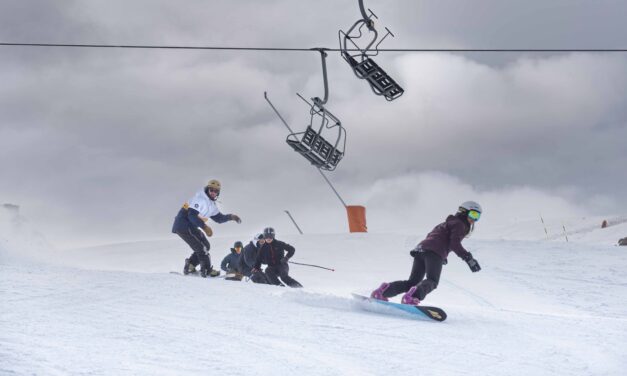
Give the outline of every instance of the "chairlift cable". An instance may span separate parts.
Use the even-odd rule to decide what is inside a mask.
[[[293,48],[271,47],[241,47],[219,46],[149,45],[131,45],[109,44],[79,44],[57,43],[28,43],[0,42],[0,46],[45,47],[89,48],[111,48],[134,49],[160,49],[183,50],[213,50],[236,51],[271,51],[294,52],[309,52],[322,50],[332,52],[341,52],[343,49],[335,48]],[[481,48],[390,48],[386,49],[380,48],[378,52],[507,52],[529,52],[546,53],[573,52],[627,52],[627,48],[592,48],[588,49],[582,48]],[[347,49],[344,51],[356,52],[361,51],[358,49]]]

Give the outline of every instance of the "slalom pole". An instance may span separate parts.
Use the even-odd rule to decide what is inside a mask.
[[[566,242],[570,241],[568,239],[567,233],[565,227],[564,223],[563,225],[562,223],[563,227],[563,231],[564,229],[563,235],[565,236]]]
[[[287,214],[297,229],[302,236],[303,234],[303,233],[299,226],[297,224],[292,216],[288,210],[284,210],[285,214],[286,212]]]
[[[335,271],[335,269],[325,267],[317,265],[311,264],[301,263],[290,261],[288,262],[291,264],[306,266],[314,267],[323,269],[331,271]]]
[[[549,238],[548,232],[546,226],[546,225],[541,214],[540,213],[540,217],[542,224],[543,225],[547,241]]]

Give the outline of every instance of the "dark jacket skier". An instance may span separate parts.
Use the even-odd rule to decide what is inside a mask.
[[[257,233],[254,237],[244,248],[239,261],[240,263],[240,269],[243,275],[250,278],[254,283],[268,284],[266,275],[261,271],[259,270],[254,273],[253,272],[259,248],[265,243],[262,233]]]
[[[265,271],[267,277],[270,284],[277,285],[282,285],[281,281],[291,287],[303,287],[300,283],[292,278],[288,275],[289,271],[288,261],[295,254],[295,248],[287,243],[275,239],[275,232],[273,228],[269,227],[264,230],[265,245],[264,243],[259,250],[253,270],[260,270],[262,264],[267,264]]]
[[[177,234],[192,248],[193,252],[189,258],[185,259],[184,274],[188,274],[196,271],[196,266],[200,264],[201,277],[206,277],[208,273],[212,276],[217,276],[220,272],[213,269],[209,253],[210,248],[210,244],[205,235],[210,238],[213,233],[212,229],[206,224],[209,218],[218,223],[223,223],[231,220],[241,223],[240,218],[234,214],[222,214],[219,210],[215,202],[220,193],[221,187],[221,182],[212,178],[204,188],[199,191],[187,202],[183,206],[179,211],[176,217],[172,228],[172,232]]]
[[[260,233],[255,235],[253,239],[245,246],[242,252],[240,259],[240,268],[242,272],[245,276],[250,276],[255,263],[258,251],[259,245],[259,241],[263,241],[263,235]]]
[[[461,243],[464,238],[470,235],[483,210],[480,205],[473,201],[468,201],[461,204],[456,214],[448,216],[444,222],[436,226],[409,254],[414,257],[412,269],[408,280],[402,280],[389,283],[385,282],[378,288],[371,293],[371,298],[386,300],[401,293],[405,293],[402,298],[402,303],[407,304],[417,305],[432,291],[438,286],[443,264],[447,263],[448,254],[452,251],[467,263],[472,272],[479,272],[481,268],[470,252],[465,249]]]
[[[242,241],[238,241],[234,243],[234,248],[231,248],[231,253],[224,257],[221,263],[221,269],[227,273],[232,272],[236,273],[241,274],[240,263],[241,254],[243,246]]]

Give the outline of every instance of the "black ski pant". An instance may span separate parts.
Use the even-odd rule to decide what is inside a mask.
[[[291,287],[303,287],[300,283],[292,278],[288,275],[289,271],[289,267],[286,263],[281,263],[276,265],[270,265],[265,269],[265,273],[267,277],[269,284],[277,285],[281,285],[281,281]],[[281,280],[279,282],[279,276]]]
[[[250,278],[254,283],[265,284],[269,284],[267,277],[263,272],[259,271],[256,272],[251,274]]]
[[[392,297],[408,291],[411,287],[416,286],[416,292],[412,295],[423,301],[427,294],[434,290],[438,285],[442,269],[442,258],[432,251],[424,250],[416,254],[410,275],[408,280],[391,282],[388,288],[384,291],[383,296],[388,297]]]
[[[210,244],[204,234],[198,228],[192,227],[185,230],[177,232],[177,233],[190,247],[193,251],[192,255],[189,258],[192,265],[196,266],[204,262],[208,270],[211,269],[211,262],[209,254]]]

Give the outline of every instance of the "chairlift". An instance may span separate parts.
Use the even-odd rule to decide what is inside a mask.
[[[379,35],[374,25],[374,19],[379,19],[369,8],[367,14],[362,0],[358,0],[362,18],[358,20],[345,32],[340,29],[338,33],[341,53],[342,57],[348,62],[356,76],[361,79],[365,79],[370,85],[375,94],[384,96],[386,100],[391,101],[401,96],[405,91],[370,57],[379,55],[379,45],[390,35],[394,38],[394,34],[385,26],[386,33],[379,41]],[[371,34],[371,39],[367,39],[367,37],[364,33],[364,27],[368,30],[368,34]],[[361,42],[363,38],[367,44],[363,47],[356,42]]]
[[[338,118],[324,107],[328,99],[328,87],[326,65],[326,60],[327,54],[323,48],[316,48],[321,54],[324,85],[324,100],[317,97],[311,98],[312,102],[308,102],[304,97],[297,93],[297,96],[303,100],[310,108],[310,121],[305,131],[301,132],[294,132],[281,115],[265,93],[264,94],[266,100],[290,132],[286,139],[287,144],[304,157],[314,166],[323,170],[334,171],[338,164],[344,155],[346,140],[346,132]]]

